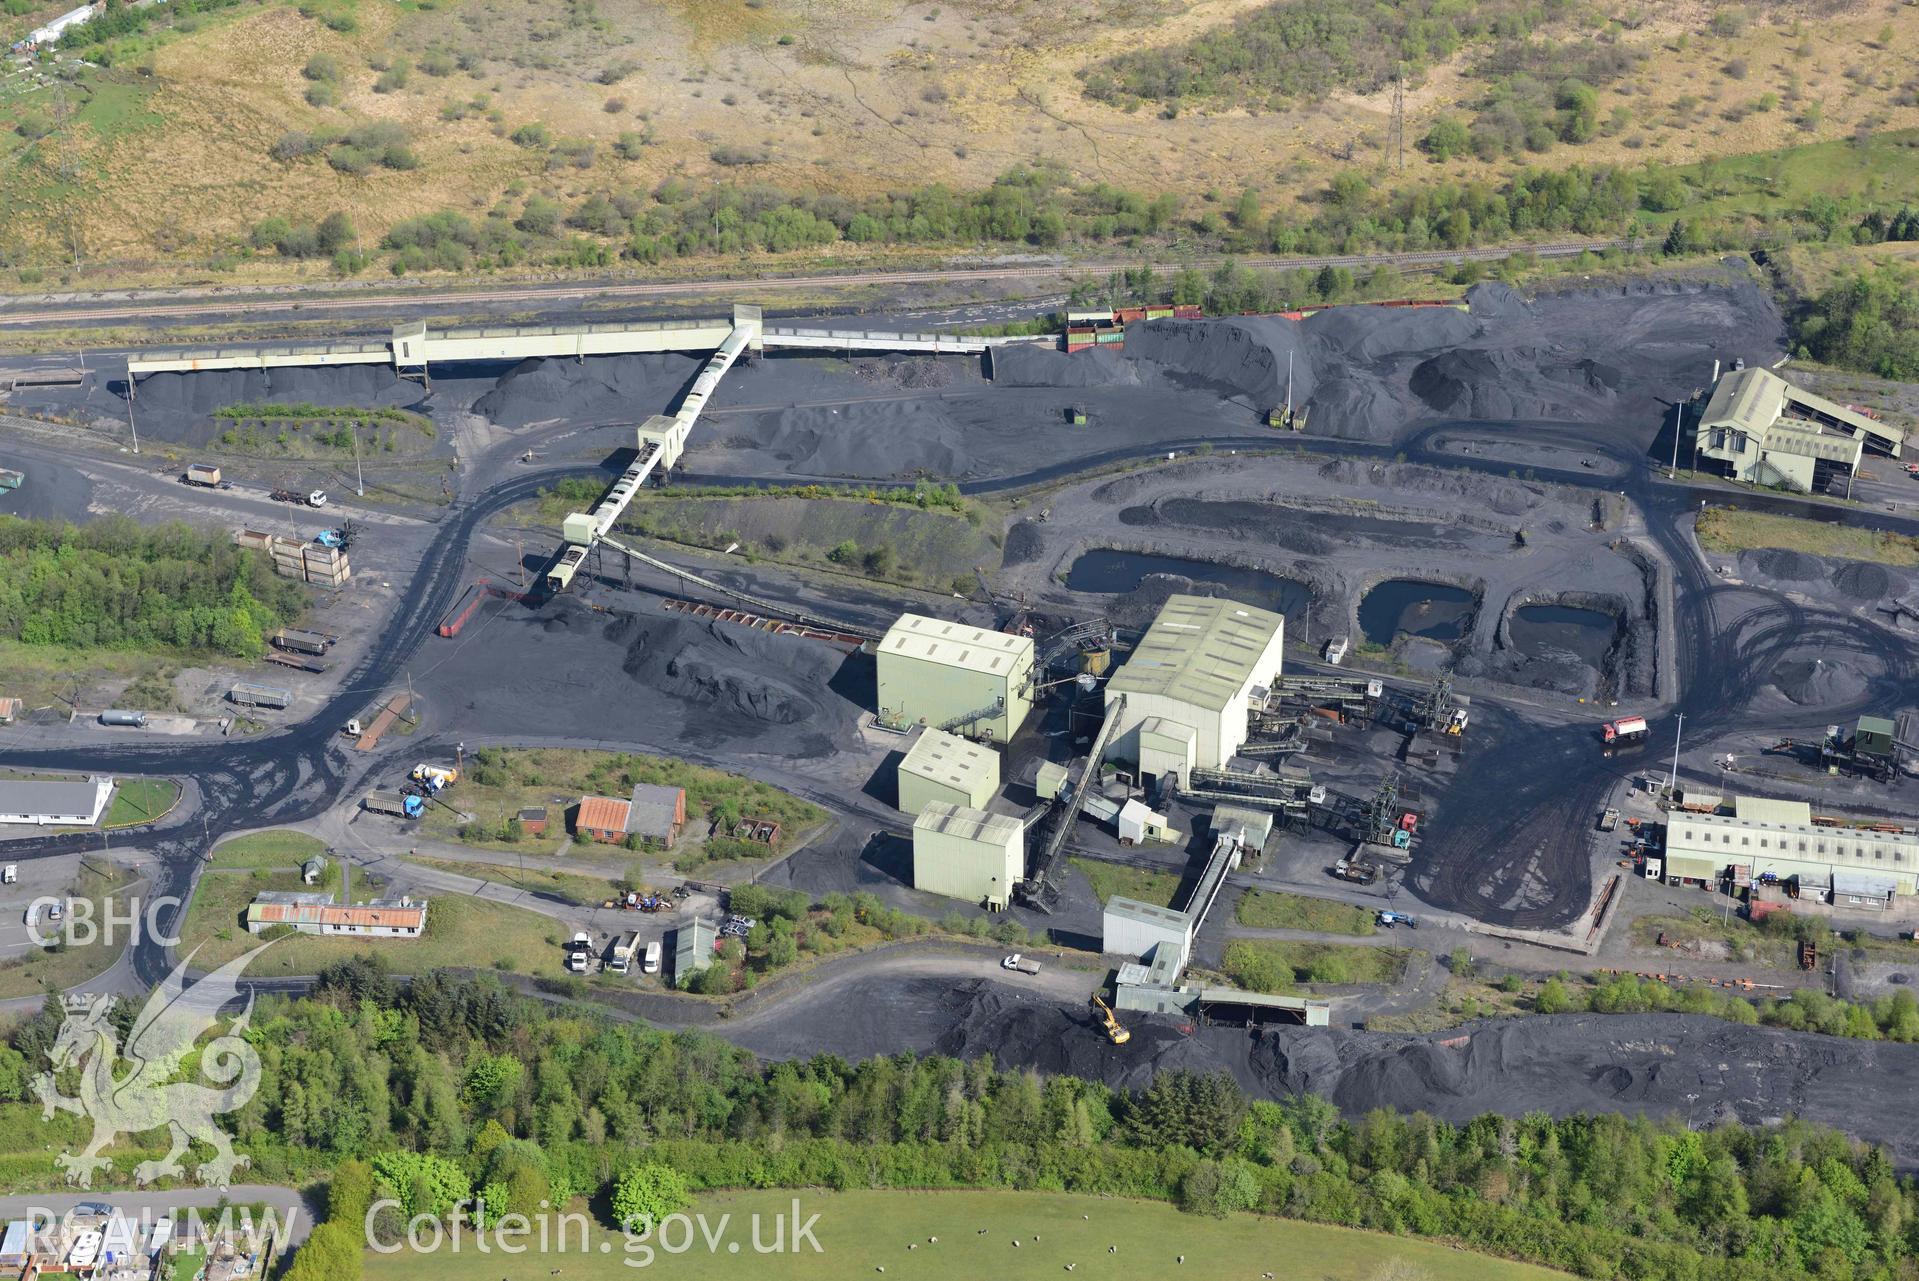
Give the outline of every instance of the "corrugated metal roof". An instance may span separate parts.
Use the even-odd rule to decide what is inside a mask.
[[[1750,822],[1809,825],[1812,819],[1810,803],[1799,801],[1740,796],[1734,799],[1734,810],[1738,819]]]
[[[636,784],[631,795],[625,829],[641,835],[656,836],[667,836],[681,819],[683,808],[683,789],[667,785],[651,784]]]
[[[1168,927],[1181,930],[1190,929],[1191,921],[1187,914],[1170,908],[1121,897],[1115,897],[1108,900],[1104,907],[1105,915],[1112,916],[1161,927]]]
[[[0,813],[38,815],[61,817],[90,814],[94,811],[99,793],[99,784],[92,780],[0,779]]]
[[[1897,892],[1898,883],[1895,878],[1856,872],[1834,870],[1832,877],[1832,889],[1835,895],[1847,895],[1865,897],[1890,897]]]
[[[927,831],[966,840],[1001,845],[1023,836],[1024,826],[1019,819],[941,802],[930,802],[915,820],[915,832]]]
[[[576,820],[576,828],[598,831],[626,831],[631,804],[625,800],[595,796],[583,796],[579,802]]]
[[[879,652],[922,660],[965,670],[1007,676],[1017,674],[1032,663],[1035,642],[1029,637],[1010,635],[964,624],[912,614],[903,614],[884,636]]]
[[[423,928],[427,907],[426,901],[408,904],[386,901],[361,905],[338,905],[329,902],[293,901],[289,899],[311,900],[311,895],[269,897],[263,893],[250,905],[249,916],[265,924],[312,924],[338,926],[346,925],[391,928]]]
[[[1176,594],[1170,597],[1124,666],[1108,681],[1109,692],[1162,695],[1206,710],[1223,711],[1240,692],[1257,678],[1272,674],[1255,672],[1257,662],[1272,640],[1283,631],[1284,620],[1279,614],[1225,599]]]
[[[992,750],[930,726],[921,731],[900,765],[900,771],[943,785],[961,789],[971,795],[982,782],[990,789],[997,786],[999,779],[999,759]]]

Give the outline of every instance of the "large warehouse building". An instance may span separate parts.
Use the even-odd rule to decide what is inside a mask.
[[[1736,480],[1809,492],[1822,488],[1836,475],[1851,479],[1867,450],[1898,457],[1904,440],[1901,432],[1852,409],[1799,389],[1768,369],[1750,368],[1731,371],[1719,380],[1696,426],[1697,455],[1720,464]]]
[[[1224,599],[1175,594],[1171,596],[1126,662],[1107,683],[1108,707],[1124,694],[1125,706],[1108,748],[1109,757],[1138,763],[1142,775],[1177,774],[1183,784],[1191,767],[1222,768],[1248,738],[1248,715],[1255,689],[1269,689],[1280,676],[1284,623],[1282,615]]]
[[[1737,887],[1768,880],[1796,883],[1802,898],[1827,899],[1840,906],[1885,907],[1895,895],[1913,895],[1919,876],[1919,832],[1840,826],[1828,821],[1815,822],[1807,802],[1738,797],[1730,814],[1673,813],[1668,820],[1664,871],[1667,881],[1713,884],[1728,879]]]
[[[1013,887],[1025,875],[1024,825],[1019,819],[937,801],[928,803],[915,819],[913,841],[913,884],[917,888],[998,909],[1009,905]]]
[[[919,615],[905,614],[890,628],[876,652],[878,721],[884,726],[900,730],[926,725],[978,738],[1007,741],[1031,712],[1035,646],[1031,637],[1017,636]]]

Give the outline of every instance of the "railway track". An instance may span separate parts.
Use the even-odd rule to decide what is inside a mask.
[[[505,286],[492,289],[439,289],[370,296],[361,293],[219,295],[186,290],[123,303],[107,298],[64,306],[0,305],[0,328],[126,320],[172,321],[196,317],[225,317],[298,312],[371,314],[426,307],[504,305],[745,295],[811,289],[1056,279],[1069,275],[1101,275],[1141,265],[1131,260],[821,274],[802,274],[676,281],[570,282],[562,284]],[[1154,265],[1156,269],[1194,268],[1209,269],[1231,260],[1256,270],[1295,270],[1384,265],[1415,268],[1441,266],[1462,261],[1492,261],[1520,252],[1547,259],[1633,246],[1635,242],[1617,238],[1489,248],[1357,255],[1232,259],[1219,254]]]

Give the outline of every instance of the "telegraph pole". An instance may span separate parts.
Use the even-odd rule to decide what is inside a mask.
[[[364,497],[364,479],[360,453],[357,443],[357,428],[359,424],[356,419],[349,427],[352,438],[356,468],[356,495]]]
[[[140,452],[134,413],[134,381],[130,372],[127,387],[127,414],[132,435],[132,452],[137,456]]]

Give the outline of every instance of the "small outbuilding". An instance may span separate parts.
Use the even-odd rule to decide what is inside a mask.
[[[712,963],[718,938],[718,931],[711,922],[696,918],[679,927],[676,931],[674,981],[682,986],[694,974],[709,967]]]
[[[978,810],[985,809],[1000,784],[1000,759],[995,749],[928,726],[918,733],[897,770],[899,807],[906,814],[918,815],[928,803],[937,802]]]
[[[548,822],[548,809],[544,806],[522,808],[518,811],[516,818],[525,834],[538,836],[545,834]]]

